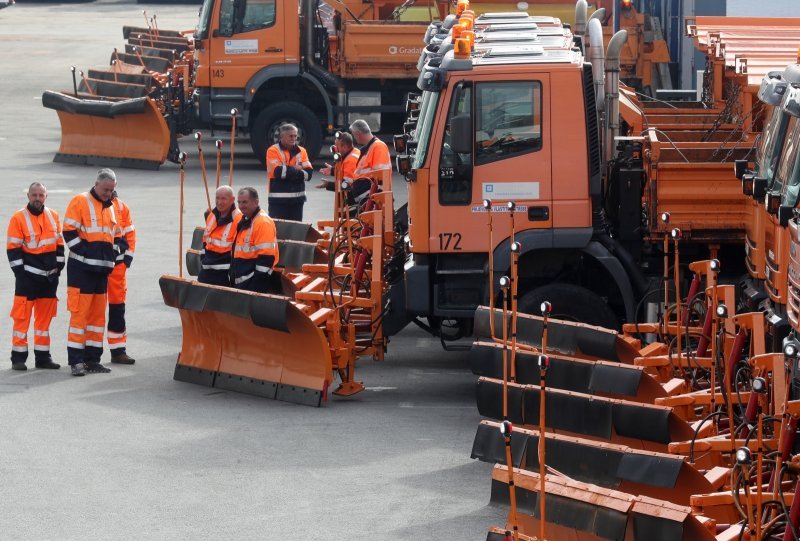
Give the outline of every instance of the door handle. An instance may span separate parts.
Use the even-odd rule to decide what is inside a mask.
[[[266,49],[265,48],[264,52],[269,53],[278,53],[283,51],[283,49],[282,48],[274,47],[270,47]]]

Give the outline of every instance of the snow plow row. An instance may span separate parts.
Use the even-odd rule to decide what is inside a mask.
[[[123,27],[123,35],[126,41],[123,51],[113,50],[108,68],[79,71],[72,67],[73,91],[45,91],[42,97],[43,106],[57,112],[61,127],[61,143],[53,161],[68,163],[146,169],[156,169],[168,159],[177,162],[176,123],[180,114],[180,95],[186,91],[185,84],[190,78],[192,41],[180,32],[147,28]]]

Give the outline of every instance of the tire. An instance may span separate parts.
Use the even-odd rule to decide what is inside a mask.
[[[322,130],[319,121],[314,113],[307,107],[299,103],[286,101],[273,104],[263,109],[257,116],[250,129],[251,146],[256,157],[261,163],[265,165],[267,148],[278,142],[278,127],[285,123],[291,123],[296,125],[298,129],[298,143],[306,149],[310,160],[314,160],[319,153],[322,143]]]
[[[573,321],[613,329],[619,329],[619,322],[615,313],[601,298],[588,289],[568,283],[554,283],[539,287],[523,294],[518,301],[518,308],[520,312],[535,315],[541,315],[540,307],[542,302],[546,301],[550,302],[552,307],[551,318]]]

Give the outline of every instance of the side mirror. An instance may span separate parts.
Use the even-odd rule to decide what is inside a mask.
[[[396,165],[398,173],[405,176],[411,169],[411,158],[407,155],[398,154],[396,157]]]
[[[453,151],[460,154],[468,154],[473,152],[473,142],[472,119],[469,114],[456,115],[451,119],[450,128],[450,145]]]

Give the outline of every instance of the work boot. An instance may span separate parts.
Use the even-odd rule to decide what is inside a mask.
[[[35,367],[38,369],[60,369],[61,365],[54,362],[50,356],[44,356],[36,358],[35,363]]]
[[[99,362],[86,362],[86,373],[110,373],[111,371],[110,369],[104,366]]]
[[[135,359],[130,357],[125,353],[117,355],[112,355],[111,359],[111,363],[129,365],[135,364]]]
[[[13,362],[12,365],[12,370],[21,371],[26,371],[27,369],[25,362]]]
[[[86,367],[84,363],[76,363],[78,364],[71,365],[71,375],[74,376],[85,376],[87,372],[86,371]]]

